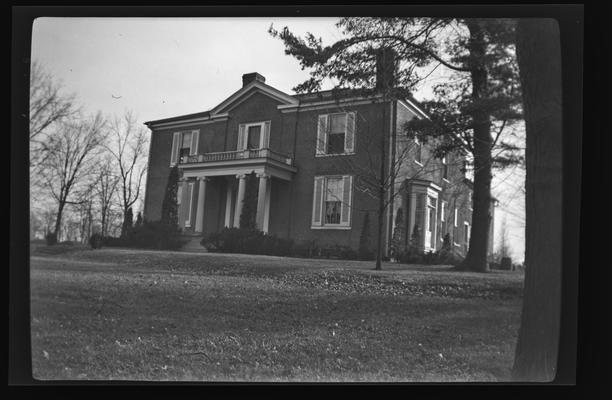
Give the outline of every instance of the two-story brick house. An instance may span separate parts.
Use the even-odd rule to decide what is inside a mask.
[[[426,114],[413,99],[394,101],[346,95],[339,99],[328,92],[306,95],[288,95],[266,84],[264,77],[257,73],[243,74],[241,88],[210,111],[145,122],[151,131],[151,141],[145,198],[144,217],[149,220],[159,220],[170,167],[178,164],[181,175],[178,196],[180,229],[186,234],[204,236],[227,227],[238,226],[243,205],[247,173],[256,172],[258,179],[257,226],[260,230],[299,242],[316,240],[319,244],[339,244],[357,249],[365,212],[375,213],[378,205],[377,199],[359,188],[355,166],[372,162],[370,140],[387,134],[390,148],[384,157],[392,157],[404,146],[410,146],[409,155],[396,179],[396,193],[384,219],[385,249],[389,247],[397,210],[403,207],[408,239],[416,222],[422,231],[421,245],[424,250],[439,250],[445,232],[450,233],[458,251],[466,251],[469,234],[471,189],[456,162],[431,158],[426,146],[404,136],[401,126],[411,118],[427,118]],[[372,238],[376,226],[372,225]]]

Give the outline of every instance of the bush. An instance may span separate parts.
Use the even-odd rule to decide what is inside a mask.
[[[402,252],[398,255],[397,260],[399,263],[408,264],[435,265],[451,265],[456,266],[460,264],[463,259],[455,253],[441,249],[440,251],[436,252],[417,253],[408,251]]]
[[[110,247],[133,247],[150,249],[169,250],[176,250],[183,246],[188,241],[180,237],[180,231],[176,227],[165,224],[160,221],[149,222],[147,221],[138,226],[134,226],[125,237],[115,238],[117,237],[104,237],[103,244]]]
[[[92,249],[98,249],[102,247],[103,241],[104,239],[102,235],[98,233],[95,233],[91,235],[89,239],[89,243]]]
[[[274,235],[267,234],[255,229],[233,228],[224,228],[222,231],[210,234],[207,238],[202,239],[201,244],[211,252],[221,252],[251,254],[256,254],[280,256],[288,256],[292,255],[293,241],[288,239],[279,238]]]
[[[55,232],[48,232],[45,236],[45,240],[48,246],[49,245],[53,245],[57,244],[57,234],[56,236]]]

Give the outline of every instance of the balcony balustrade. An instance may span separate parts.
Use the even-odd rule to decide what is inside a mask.
[[[180,157],[180,164],[208,163],[211,162],[227,162],[251,159],[266,159],[273,160],[293,167],[293,158],[288,155],[283,154],[273,151],[268,148],[262,148],[260,149],[249,149],[234,151],[216,152],[186,156]]]

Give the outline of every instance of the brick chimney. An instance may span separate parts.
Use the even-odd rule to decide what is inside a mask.
[[[396,53],[394,49],[389,47],[381,47],[376,52],[376,90],[388,90],[395,86],[397,82],[397,68]]]
[[[260,74],[256,72],[245,74],[242,77],[243,87],[254,81],[258,81],[264,83],[265,81],[265,77]]]

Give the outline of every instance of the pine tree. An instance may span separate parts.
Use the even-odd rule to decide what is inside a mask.
[[[256,230],[256,218],[258,195],[258,181],[255,172],[252,173],[248,174],[246,178],[245,194],[244,196],[242,212],[240,216],[239,226],[243,229]]]
[[[367,211],[364,215],[364,218],[360,237],[359,246],[359,258],[366,260],[371,258],[372,254],[370,247],[370,223],[369,214]]]
[[[402,251],[404,246],[405,230],[403,213],[403,209],[399,207],[395,220],[395,227],[393,233],[392,241],[391,246],[393,254],[397,257],[398,254]]]
[[[175,165],[174,167],[170,169],[166,190],[162,204],[161,219],[162,224],[178,227],[178,214],[177,195],[179,175],[178,166]]]
[[[143,223],[142,213],[140,212],[138,212],[136,221],[135,225],[136,227],[140,227]]]

